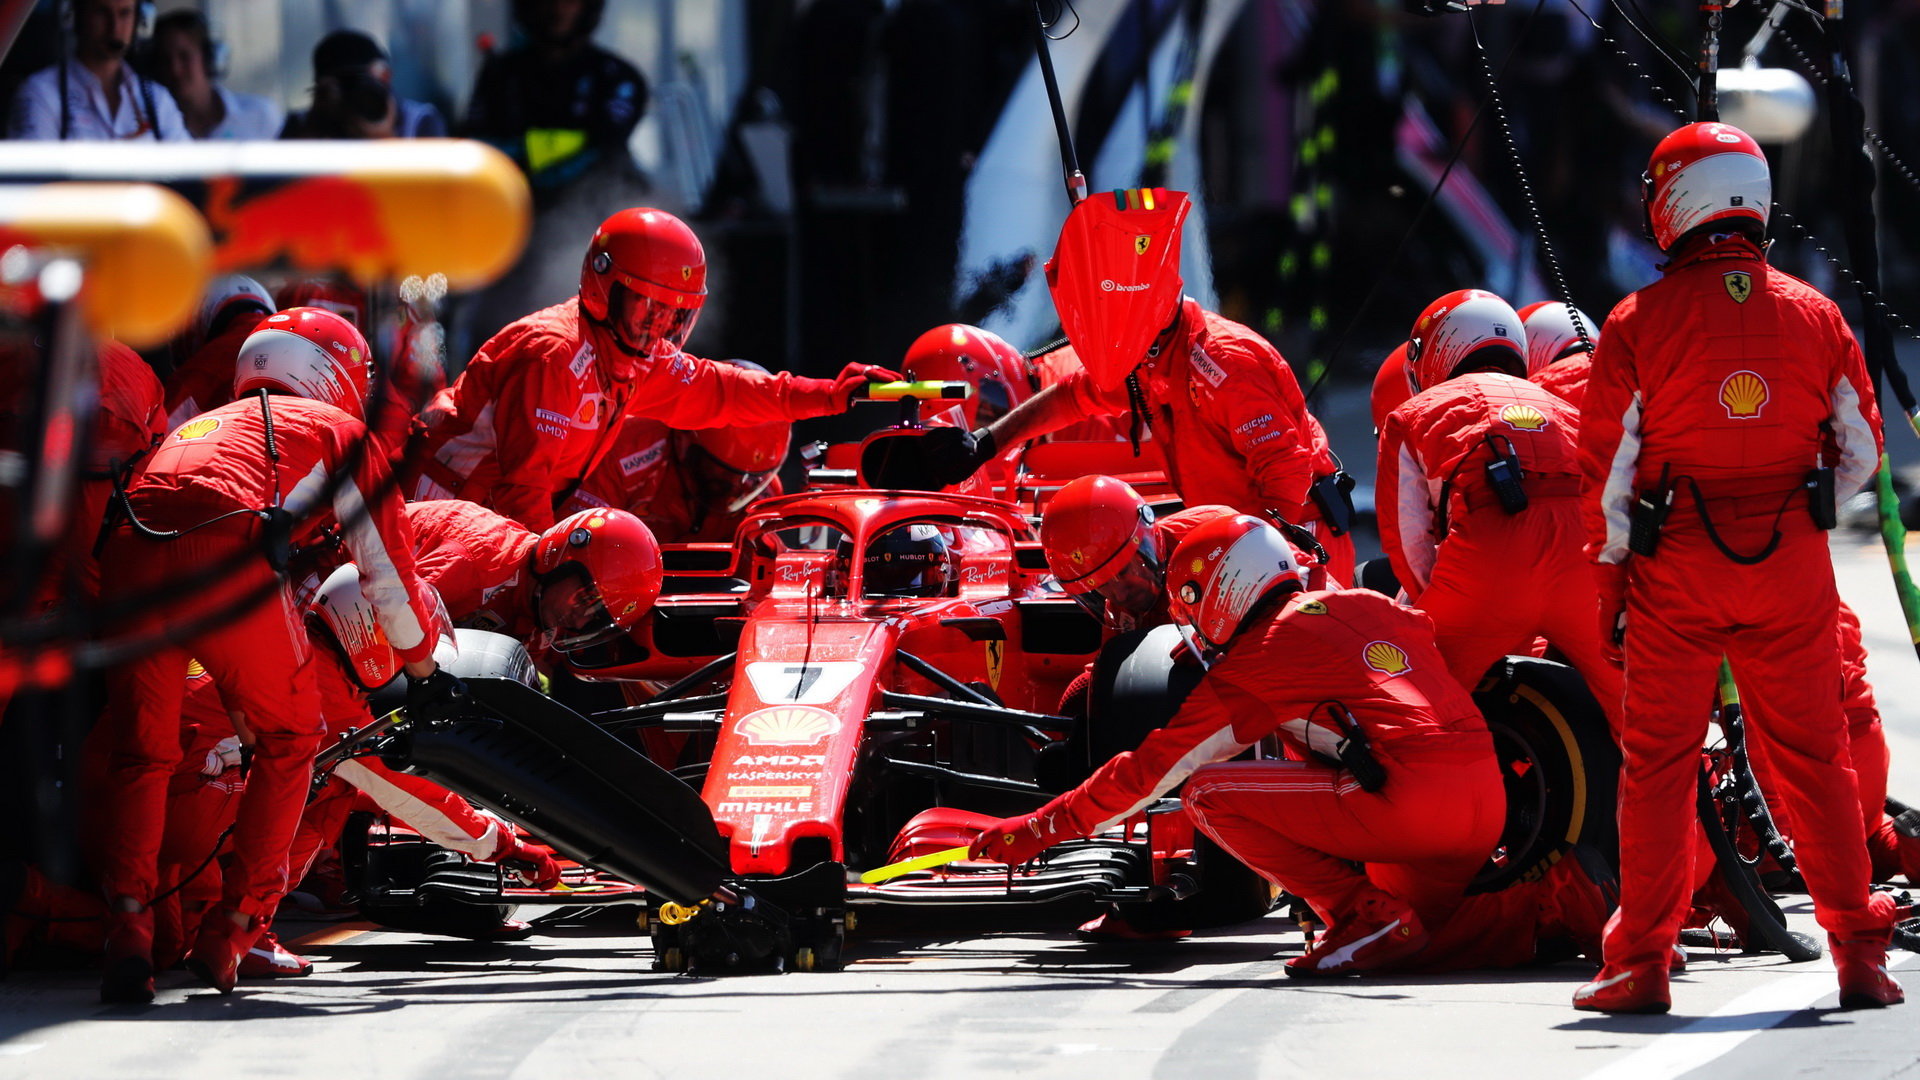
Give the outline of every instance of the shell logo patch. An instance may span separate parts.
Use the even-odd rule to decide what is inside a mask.
[[[1531,432],[1544,431],[1548,426],[1548,420],[1536,407],[1520,404],[1513,404],[1503,408],[1498,416],[1500,420],[1515,430]]]
[[[1143,234],[1134,236],[1134,249],[1137,257],[1146,255],[1151,246],[1151,236],[1146,234]]]
[[[176,441],[192,441],[201,439],[211,434],[222,426],[222,419],[214,417],[204,417],[186,423],[173,434]]]
[[[1369,668],[1393,678],[1411,671],[1410,661],[1404,650],[1390,642],[1384,641],[1375,641],[1368,644],[1363,651],[1363,660]]]
[[[1723,273],[1723,284],[1729,296],[1737,303],[1744,304],[1751,294],[1752,290],[1752,279],[1750,273],[1739,271]]]
[[[803,706],[777,706],[756,711],[743,719],[736,729],[753,745],[796,746],[813,744],[840,729],[840,720],[836,715],[823,709]]]
[[[1190,572],[1194,574],[1200,574],[1205,568],[1205,561],[1200,558],[1196,558],[1191,562]]]
[[[1750,419],[1759,417],[1770,398],[1770,391],[1765,379],[1758,374],[1749,370],[1742,370],[1729,375],[1721,384],[1718,395],[1718,399],[1731,419]]]
[[[196,659],[189,658],[186,669],[186,678],[190,680],[198,678],[205,675],[206,671],[203,665]]]

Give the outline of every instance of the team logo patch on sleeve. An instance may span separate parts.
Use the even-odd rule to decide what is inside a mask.
[[[1548,426],[1548,419],[1534,406],[1522,404],[1512,404],[1503,408],[1498,416],[1500,420],[1515,430],[1530,432],[1544,431]]]
[[[1150,248],[1152,239],[1151,235],[1145,234],[1141,234],[1134,237],[1134,249],[1137,256],[1142,256],[1146,255]]]
[[[1752,290],[1752,279],[1750,273],[1739,271],[1723,273],[1723,284],[1729,296],[1737,303],[1744,304],[1751,294]]]
[[[1761,375],[1749,370],[1742,370],[1729,375],[1721,384],[1718,395],[1718,399],[1731,419],[1751,419],[1759,417],[1770,398],[1769,386]]]
[[[1385,641],[1375,641],[1368,644],[1363,651],[1363,660],[1369,668],[1393,678],[1411,671],[1410,661],[1405,651],[1393,643]]]
[[[1191,351],[1191,365],[1214,388],[1220,387],[1228,377],[1227,372],[1215,362],[1198,346]]]

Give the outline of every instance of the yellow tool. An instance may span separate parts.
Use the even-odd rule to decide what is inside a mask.
[[[671,901],[661,904],[659,919],[664,925],[673,926],[684,924],[699,914],[702,909],[710,905],[711,900],[703,900],[695,905],[682,905]]]
[[[859,879],[862,884],[877,884],[910,873],[946,865],[966,859],[971,848],[964,846],[959,846],[908,859],[870,870],[861,874]]]

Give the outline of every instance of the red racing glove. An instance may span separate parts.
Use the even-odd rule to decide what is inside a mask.
[[[904,381],[905,376],[892,370],[872,365],[848,363],[833,381],[833,390],[838,401],[847,402],[854,391],[870,382],[893,382]]]
[[[1598,628],[1603,655],[1616,666],[1624,665],[1624,641],[1626,630],[1626,593],[1627,567],[1623,564],[1596,563],[1593,567],[1599,598],[1598,613]]]
[[[551,889],[562,881],[562,869],[547,849],[522,841],[509,830],[502,830],[500,845],[492,860],[502,865],[511,876],[531,887],[539,889]]]
[[[1077,838],[1078,833],[1072,829],[1064,814],[1049,808],[1043,808],[1030,814],[1004,819],[988,827],[971,845],[969,854],[972,859],[999,862],[1010,866],[1024,863],[1060,841]]]

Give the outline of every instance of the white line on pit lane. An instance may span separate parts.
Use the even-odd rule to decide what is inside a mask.
[[[1632,1053],[1588,1074],[1587,1080],[1660,1080],[1683,1076],[1727,1054],[1754,1035],[1775,1027],[1824,996],[1836,993],[1835,972],[1829,957],[1810,964],[1796,966],[1796,973],[1738,996],[1712,1013],[1656,1039]],[[1911,957],[1889,966],[1894,970],[1908,970],[1920,965]]]

